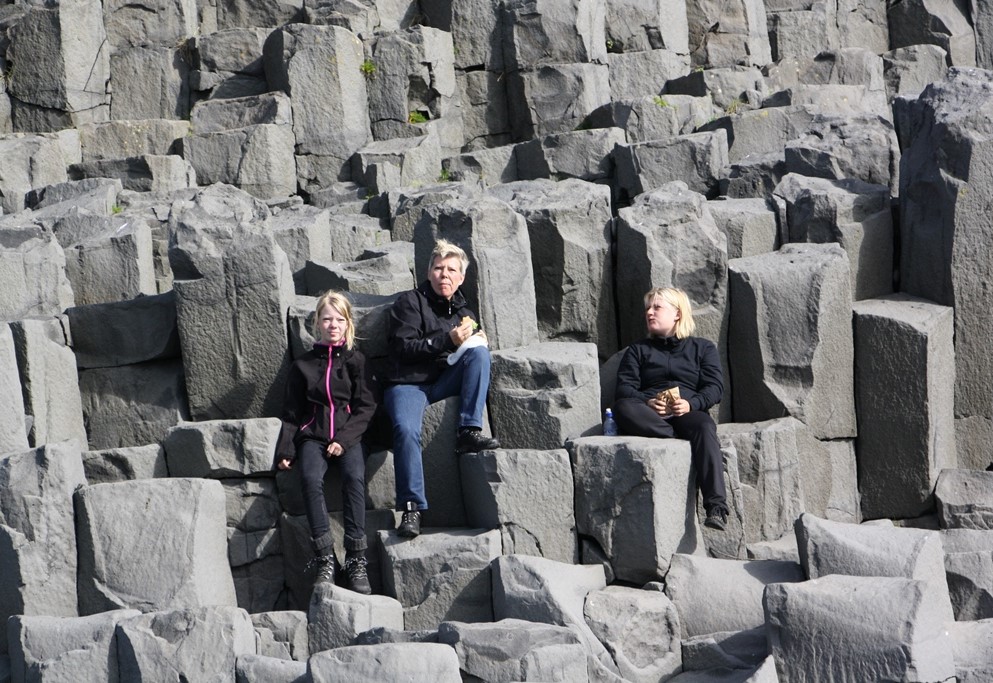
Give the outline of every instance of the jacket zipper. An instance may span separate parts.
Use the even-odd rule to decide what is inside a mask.
[[[333,439],[334,433],[334,426],[335,408],[332,394],[330,386],[330,380],[333,362],[332,354],[333,350],[329,345],[328,352],[328,361],[325,376],[325,388],[329,406],[329,434],[328,438],[329,442]]]

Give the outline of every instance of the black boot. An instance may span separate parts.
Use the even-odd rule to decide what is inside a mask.
[[[372,593],[367,571],[367,561],[365,555],[367,541],[365,537],[353,538],[346,536],[344,542],[346,553],[346,559],[343,566],[347,588],[361,594],[368,595]]]
[[[416,509],[416,504],[412,502],[406,502],[401,521],[396,533],[401,537],[412,538],[420,535],[420,519],[421,515],[420,511]]]
[[[311,539],[311,545],[315,555],[306,566],[305,572],[315,572],[315,585],[324,582],[334,584],[335,564],[333,539],[330,530],[320,537]]]

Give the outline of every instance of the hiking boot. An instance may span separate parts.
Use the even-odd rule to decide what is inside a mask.
[[[401,522],[397,530],[398,537],[412,538],[420,535],[420,522],[421,514],[419,510],[415,509],[415,503],[409,501],[406,505],[407,509],[403,512]]]
[[[461,455],[468,453],[476,453],[485,450],[491,450],[500,448],[500,442],[494,438],[485,436],[479,428],[470,428],[460,428],[457,438],[456,447],[456,454]]]
[[[334,583],[335,570],[334,565],[335,559],[333,554],[326,555],[318,555],[309,561],[304,571],[309,573],[313,572],[315,575],[314,583]]]
[[[728,511],[724,508],[718,505],[716,505],[708,510],[704,524],[707,527],[717,530],[722,531],[726,528],[728,515]]]
[[[347,557],[343,566],[343,570],[345,574],[347,588],[353,591],[361,594],[368,595],[372,593],[367,571],[367,561],[365,557],[361,555]]]

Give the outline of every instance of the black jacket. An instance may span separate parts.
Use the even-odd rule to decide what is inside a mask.
[[[447,365],[447,357],[457,348],[448,333],[459,324],[465,315],[478,322],[476,315],[466,306],[466,300],[460,291],[456,291],[450,302],[435,293],[429,282],[425,280],[415,289],[402,293],[393,304],[390,314],[389,331],[390,366],[386,379],[389,383],[418,384],[435,382]]]
[[[336,441],[346,450],[360,441],[375,411],[376,406],[363,354],[356,350],[348,350],[343,346],[333,347],[317,342],[313,348],[292,364],[287,379],[281,428],[274,458],[274,464],[283,459],[295,460],[297,444],[305,440],[314,440],[326,445]]]
[[[692,410],[704,411],[719,403],[723,395],[723,377],[717,349],[713,343],[703,338],[689,337],[681,340],[674,337],[657,338],[650,337],[629,345],[619,365],[615,393],[615,398],[639,398],[646,401],[662,390],[677,386],[680,390],[680,397],[688,401]]]

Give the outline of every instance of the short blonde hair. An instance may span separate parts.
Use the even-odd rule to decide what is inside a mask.
[[[695,330],[695,323],[693,319],[692,307],[688,297],[682,289],[671,288],[654,288],[644,295],[644,307],[646,311],[657,297],[674,307],[679,313],[679,318],[676,322],[676,338],[683,339],[691,336]]]
[[[343,294],[334,290],[329,290],[319,297],[315,308],[315,312],[312,330],[315,337],[320,337],[320,315],[324,307],[329,306],[342,315],[346,319],[345,345],[347,349],[353,349],[355,338],[355,327],[351,303]]]
[[[459,259],[461,273],[465,275],[469,262],[468,256],[464,250],[458,246],[444,239],[438,239],[431,253],[428,265],[428,277],[437,259],[443,260],[454,257]]]

